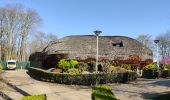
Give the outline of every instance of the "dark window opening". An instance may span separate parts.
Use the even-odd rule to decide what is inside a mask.
[[[112,46],[117,47],[123,47],[123,42],[122,41],[117,43],[112,43]]]

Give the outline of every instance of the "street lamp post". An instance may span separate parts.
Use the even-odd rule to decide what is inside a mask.
[[[159,52],[158,48],[159,50],[158,45],[158,44],[160,40],[154,40],[155,44],[156,42],[157,51],[157,69],[159,73],[159,54],[158,51]]]
[[[96,50],[96,74],[98,70],[98,38],[101,32],[102,34],[102,31],[98,30],[97,30],[93,32],[95,33],[97,39],[96,40],[97,44],[96,47],[97,45]]]

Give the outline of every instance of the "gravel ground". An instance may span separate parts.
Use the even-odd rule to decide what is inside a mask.
[[[35,80],[33,79],[28,75],[27,75],[26,71],[9,71],[5,73],[4,74],[4,78],[14,85],[17,86],[18,89],[12,92],[8,92],[8,95],[16,100],[20,100],[19,99],[15,99],[16,97],[20,98],[26,94],[34,95],[39,94],[47,94],[47,100],[90,100],[91,98],[91,89],[90,87],[82,86],[60,85],[62,84],[44,82]],[[127,84],[109,84],[112,88],[112,90],[116,96],[118,98],[121,100],[142,100],[151,97],[159,95],[159,94],[170,93],[170,80],[168,79],[159,79],[155,80],[143,79],[138,79],[137,81],[131,82]]]

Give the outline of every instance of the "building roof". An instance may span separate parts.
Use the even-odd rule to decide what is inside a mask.
[[[123,36],[99,36],[99,57],[105,57],[107,56],[108,58],[115,57],[127,57],[127,56],[135,54],[140,56],[141,58],[146,59],[152,59],[152,51],[144,45],[136,40],[135,39]],[[71,54],[70,56],[74,58],[75,57],[86,57],[84,58],[90,57],[94,58],[96,53],[96,36],[94,35],[73,35],[71,36],[67,36],[63,38],[59,39],[59,42],[47,48],[46,51],[48,54],[63,53],[67,53]]]

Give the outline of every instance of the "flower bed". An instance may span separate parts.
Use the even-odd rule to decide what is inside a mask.
[[[73,85],[71,84],[78,85],[93,85],[97,83],[99,84],[112,83],[117,83],[117,82],[121,83],[125,83],[129,81],[132,81],[137,79],[137,74],[134,72],[117,73],[108,73],[92,74],[59,74],[51,72],[45,71],[47,70],[45,70],[31,67],[27,69],[29,70],[28,71],[29,75],[37,79],[45,81],[49,81],[58,83],[62,84],[66,84]]]

